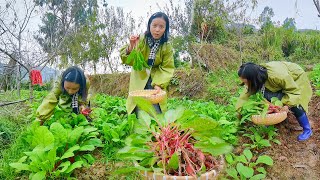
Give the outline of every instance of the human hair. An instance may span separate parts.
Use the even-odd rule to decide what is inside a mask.
[[[64,93],[67,91],[64,88],[64,82],[66,81],[76,83],[80,85],[80,90],[79,88],[78,94],[82,96],[82,100],[85,101],[86,101],[88,93],[86,87],[86,78],[84,74],[83,70],[76,66],[72,66],[68,68],[63,72],[61,79],[61,88]]]
[[[247,79],[248,83],[248,93],[251,95],[256,93],[261,89],[263,85],[266,81],[268,79],[268,75],[267,70],[265,67],[249,62],[241,65],[238,71],[238,76],[244,79]]]
[[[149,18],[147,27],[147,31],[145,33],[146,36],[152,38],[152,37],[151,33],[150,28],[152,21],[156,18],[163,18],[165,20],[166,24],[166,26],[165,31],[160,40],[160,44],[162,44],[168,41],[169,37],[169,19],[167,15],[165,13],[161,12],[157,12],[155,13]]]

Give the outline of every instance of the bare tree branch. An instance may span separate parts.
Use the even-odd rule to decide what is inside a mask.
[[[7,55],[8,56],[13,60],[17,62],[17,63],[23,67],[29,72],[29,70],[25,65],[10,54],[6,51],[4,49],[0,48],[0,51]]]
[[[320,5],[319,0],[313,0],[314,3],[316,7],[319,14],[318,13],[318,17],[320,17]]]

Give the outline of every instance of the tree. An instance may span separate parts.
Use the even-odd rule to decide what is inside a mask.
[[[228,13],[225,6],[224,1],[220,0],[213,0],[215,1],[207,0],[195,0],[193,8],[193,18],[190,32],[198,41],[217,42],[223,42],[227,37],[227,32],[225,26],[228,22]]]
[[[186,53],[188,51],[189,43],[193,41],[192,38],[189,33],[191,25],[192,20],[193,0],[184,0],[184,2],[180,0],[173,3],[173,0],[169,0],[169,3],[164,6],[162,10],[164,12],[167,14],[170,21],[170,29],[171,35],[170,39],[172,43],[174,50],[174,56],[175,66],[178,67],[181,62],[180,58],[180,54]],[[161,9],[159,5],[157,6]],[[180,5],[184,4],[184,6]]]
[[[54,61],[63,60],[58,63],[63,67],[69,64],[84,64],[91,59],[88,57],[83,57],[81,55],[86,48],[91,48],[90,43],[84,42],[91,38],[96,39],[95,35],[97,35],[100,27],[96,22],[97,10],[98,6],[96,0],[81,0],[77,1],[69,0],[36,0],[35,2],[44,13],[42,20],[43,25],[40,25],[40,31],[36,38],[39,43],[42,47],[44,51],[58,58],[53,59]]]
[[[110,6],[105,2],[103,6],[105,6],[100,14],[100,22],[106,26],[102,34],[102,45],[105,52],[107,55],[101,58],[101,62],[103,65],[106,72],[108,68],[112,73],[118,70],[118,67],[120,67],[120,63],[119,58],[112,58],[112,55],[117,54],[119,49],[128,39],[135,29],[142,24],[136,24],[136,22],[130,13],[124,13],[123,8],[117,7],[117,8]]]
[[[28,75],[33,68],[41,66],[45,63],[47,58],[44,58],[45,54],[41,53],[39,48],[30,35],[32,32],[28,28],[28,26],[32,16],[35,15],[35,9],[36,7],[33,1],[24,0],[23,3],[16,3],[16,1],[9,0],[4,3],[6,4],[5,9],[2,9],[0,16],[0,26],[2,30],[0,38],[0,51],[9,62],[5,67],[4,70],[5,79],[12,81],[12,77],[16,74],[15,80],[17,84],[18,96],[20,96],[20,83],[22,78],[20,76],[21,68],[25,69]],[[33,97],[32,91],[31,78],[29,75],[30,85],[29,84],[30,92],[30,97]],[[8,84],[4,85],[7,89]]]
[[[261,25],[261,29],[262,31],[266,28],[271,27],[269,26],[273,26],[272,20],[271,20],[274,15],[273,9],[267,6],[266,6],[262,12],[259,17],[259,21]]]
[[[291,28],[295,30],[296,28],[296,23],[294,18],[289,18],[287,17],[284,21],[282,26],[286,29],[291,29]]]

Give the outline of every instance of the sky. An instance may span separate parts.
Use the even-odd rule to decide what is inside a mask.
[[[295,0],[258,0],[258,7],[250,14],[251,18],[258,18],[262,11],[263,11],[264,7],[268,6],[272,8],[275,15],[272,19],[273,21],[277,22],[279,21],[281,25],[287,17],[291,18],[295,18],[296,22],[297,29],[320,29],[320,17],[317,16],[318,13],[313,3],[313,0],[297,0],[297,4]],[[146,17],[149,10],[151,8],[153,13],[159,10],[156,4],[158,3],[161,5],[167,4],[168,0],[111,0],[107,0],[109,5],[123,7],[126,12],[130,11],[137,17]],[[172,1],[176,2],[179,0],[174,0]]]

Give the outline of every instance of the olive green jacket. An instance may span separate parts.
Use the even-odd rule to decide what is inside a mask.
[[[58,105],[60,109],[61,109],[67,112],[72,112],[71,104],[72,100],[72,96],[68,94],[63,92],[61,88],[61,80],[57,80],[59,81],[56,81],[53,88],[43,100],[41,104],[38,108],[36,112],[36,117],[40,120],[45,121],[47,120],[53,115],[55,107]],[[86,82],[86,88],[88,93],[87,102],[82,101],[82,97],[80,96],[78,97],[79,105],[86,105],[90,97],[89,91],[90,83],[87,77]]]
[[[266,63],[260,65],[267,68],[268,78],[265,84],[265,88],[273,92],[283,91],[284,95],[281,101],[286,105],[291,106],[295,106],[300,105],[304,108],[307,113],[308,111],[308,103],[310,102],[312,94],[312,89],[306,72],[298,65],[294,63],[287,62],[281,61],[274,61]],[[247,101],[249,96],[246,89],[242,93],[236,105],[236,110],[242,107],[243,103]]]
[[[171,45],[167,42],[161,45],[160,45],[156,55],[155,61],[150,73],[152,80],[151,84],[153,87],[156,85],[160,87],[165,91],[168,85],[172,77],[173,77],[174,69],[173,49]],[[136,71],[131,67],[131,71],[129,87],[129,92],[137,90],[143,90],[148,80],[149,76],[145,69],[141,71]],[[142,53],[146,62],[148,61],[149,54],[150,52],[150,48],[146,42],[144,35],[140,35],[140,39],[137,46],[138,50]],[[126,64],[131,66],[134,64],[128,64],[126,63],[128,55],[127,52],[128,45],[121,48],[120,53],[121,59],[123,64]],[[136,106],[136,104],[131,97],[128,97],[126,105],[127,111],[130,115]],[[161,111],[166,111],[166,100],[160,103]]]

